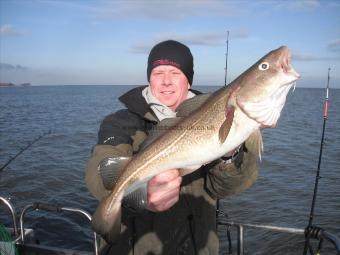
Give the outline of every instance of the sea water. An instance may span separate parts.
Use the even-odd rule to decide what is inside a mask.
[[[119,96],[134,86],[34,86],[23,87],[0,88],[0,166],[4,165],[7,161],[36,138],[43,136],[8,165],[0,174],[0,195],[10,198],[18,213],[27,205],[36,202],[58,204],[66,207],[79,208],[92,213],[98,203],[87,190],[84,180],[86,163],[91,153],[92,146],[96,144],[99,125],[105,116],[123,107],[118,100]],[[325,90],[319,89],[297,88],[294,93],[290,92],[276,129],[263,129],[264,151],[259,166],[259,175],[256,183],[243,193],[221,200],[221,209],[227,214],[230,221],[236,222],[271,225],[286,227],[305,228],[308,223],[319,153],[323,119],[323,105]],[[313,223],[340,237],[340,113],[340,90],[331,89],[329,99],[329,118],[327,122],[318,193]],[[25,217],[25,226],[35,228],[37,237],[41,243],[59,247],[92,250],[92,234],[90,225],[85,217],[69,213],[32,212]],[[245,230],[245,240],[246,254],[302,254],[304,239],[303,235],[291,235],[251,230]],[[9,212],[4,206],[0,204],[0,222],[8,226],[12,224]],[[221,245],[221,254],[225,254],[228,248],[225,229],[220,227]],[[194,88],[203,91],[215,91],[218,87],[203,86]],[[235,240],[236,232],[232,233],[232,240]],[[232,251],[236,254],[235,244]]]

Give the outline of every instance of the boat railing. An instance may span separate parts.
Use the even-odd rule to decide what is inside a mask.
[[[15,208],[9,199],[0,196],[0,202],[7,206],[11,214],[13,223],[13,228],[9,228],[9,230],[12,234],[13,238],[13,242],[15,245],[22,246],[26,249],[30,248],[35,251],[39,251],[43,252],[45,248],[50,253],[54,251],[53,247],[33,244],[29,243],[25,244],[27,238],[32,239],[33,233],[33,229],[25,228],[24,223],[25,216],[28,212],[37,211],[42,210],[40,211],[57,212],[55,213],[63,212],[67,212],[75,214],[82,215],[91,223],[92,218],[90,214],[86,211],[81,209],[61,206],[44,203],[35,203],[25,206],[21,213],[19,222],[20,226],[19,230],[17,226],[16,213]],[[94,254],[97,255],[99,254],[98,247],[97,233],[93,232],[93,238]],[[70,252],[65,249],[55,248],[56,252],[52,254],[56,254],[75,254],[77,253]],[[85,254],[83,251],[81,254]]]
[[[0,196],[0,201],[5,205],[6,205],[10,212],[12,217],[13,225],[14,235],[17,236],[18,236],[18,230],[16,222],[16,213],[15,208],[12,203],[11,203],[9,199],[3,198],[5,197]]]
[[[90,223],[92,219],[92,218],[90,214],[86,211],[81,209],[75,208],[66,207],[43,203],[35,203],[25,206],[21,213],[20,218],[20,226],[21,238],[22,244],[25,244],[25,236],[23,235],[24,225],[24,218],[27,212],[32,211],[39,211],[39,210],[51,212],[58,212],[56,213],[63,212],[67,212],[79,214],[85,216]],[[93,240],[94,248],[94,254],[98,255],[98,245],[97,236],[95,232],[93,232],[94,242]]]
[[[257,224],[239,223],[227,221],[228,222],[219,222],[218,225],[225,226],[228,228],[233,227],[237,229],[237,255],[245,255],[245,248],[244,235],[245,229],[251,228],[254,229],[260,229],[270,231],[286,233],[292,234],[305,235],[308,233],[310,238],[314,238],[320,240],[324,239],[330,242],[335,248],[336,254],[340,255],[340,239],[333,234],[318,227],[314,226],[304,229],[299,228],[283,227],[268,225]]]
[[[237,232],[237,255],[245,255],[245,246],[244,237],[245,229],[254,229],[293,234],[304,235],[320,241],[326,240],[334,246],[336,254],[340,255],[340,239],[335,235],[316,226],[307,227],[306,229],[274,226],[270,225],[243,223],[230,222],[226,216],[227,220],[220,220],[218,223],[219,226],[225,226],[228,230],[231,228],[236,228]],[[27,247],[32,244],[25,244],[26,239],[31,236],[33,230],[24,227],[24,219],[26,214],[31,211],[36,211],[63,212],[68,212],[78,214],[85,216],[87,220],[91,222],[92,217],[89,213],[82,209],[66,207],[43,203],[35,203],[25,206],[20,215],[20,232],[16,223],[16,212],[14,207],[8,199],[0,196],[0,202],[2,202],[9,208],[13,221],[13,234],[14,238],[13,243]],[[98,244],[96,232],[93,232],[94,242],[94,254],[98,255]],[[66,249],[63,253],[60,248],[53,254],[70,254]],[[35,251],[39,248],[42,252],[44,248],[41,244],[34,246]],[[45,249],[47,249],[50,255],[53,250],[51,246]]]

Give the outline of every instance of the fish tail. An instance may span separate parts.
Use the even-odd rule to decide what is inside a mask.
[[[99,204],[97,208],[92,217],[92,227],[95,232],[99,234],[109,243],[114,243],[118,240],[121,230],[121,200],[116,201],[116,202],[109,212],[107,206],[110,201],[110,196],[102,200]]]

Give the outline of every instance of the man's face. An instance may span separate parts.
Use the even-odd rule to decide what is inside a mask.
[[[181,103],[187,98],[188,90],[190,86],[186,77],[181,70],[173,66],[169,65],[161,65],[152,69],[150,77],[150,85],[152,93],[159,101],[170,108],[174,111],[180,103]]]

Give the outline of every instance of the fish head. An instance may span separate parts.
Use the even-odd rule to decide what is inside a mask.
[[[285,45],[279,48],[270,52],[257,62],[238,78],[235,80],[239,80],[238,85],[235,90],[236,103],[248,117],[256,121],[263,127],[275,127],[280,116],[281,112],[286,100],[286,97],[290,89],[295,83],[295,82],[300,76],[294,69],[291,64],[291,55],[290,51]]]

